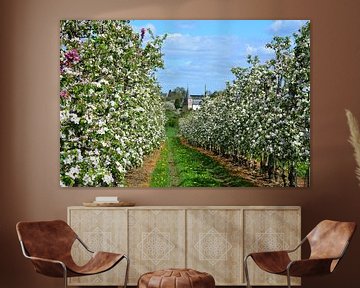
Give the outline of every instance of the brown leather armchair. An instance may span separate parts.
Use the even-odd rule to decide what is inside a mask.
[[[297,247],[291,250],[281,251],[275,251],[251,253],[246,256],[244,260],[244,269],[247,287],[251,287],[249,277],[247,263],[248,258],[251,257],[258,266],[263,270],[270,273],[282,275],[286,275],[287,279],[288,287],[291,288],[290,276],[300,277],[329,274],[333,271],[343,256],[356,229],[356,224],[353,222],[341,222],[328,220],[324,220],[317,225],[301,242]],[[310,258],[292,261],[288,254],[295,251],[308,240],[311,249]]]
[[[101,273],[111,269],[122,260],[125,259],[127,263],[125,275],[124,288],[126,288],[128,276],[129,260],[125,254],[121,254],[106,252],[94,252],[89,249],[67,223],[61,220],[56,220],[52,221],[28,222],[21,222],[17,223],[16,228],[22,251],[25,257],[30,259],[36,271],[46,276],[64,278],[64,282],[65,288],[67,287],[67,277],[74,277],[91,275]],[[77,239],[92,256],[90,260],[83,266],[78,266],[74,261],[71,255],[71,247]]]

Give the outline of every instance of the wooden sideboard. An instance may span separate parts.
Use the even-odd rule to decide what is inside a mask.
[[[136,285],[140,275],[146,272],[167,268],[182,268],[186,267],[210,273],[214,276],[217,285],[246,285],[243,270],[243,257],[251,252],[294,248],[301,241],[301,208],[297,206],[166,206],[105,207],[93,208],[78,206],[68,208],[68,223],[92,250],[99,250],[126,253],[130,258],[129,285]],[[105,273],[92,276],[70,278],[69,285],[122,285],[126,263],[121,263],[117,267]],[[253,262],[249,261],[250,280],[253,285],[286,285],[286,277],[265,273],[255,266]],[[72,252],[74,259],[79,263],[84,263],[89,255],[75,242]],[[291,281],[296,285],[300,285],[300,280],[296,277]],[[300,249],[294,254],[294,258],[300,258]]]

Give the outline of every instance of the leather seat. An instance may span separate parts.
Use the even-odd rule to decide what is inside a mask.
[[[288,287],[291,288],[290,276],[300,277],[329,274],[332,273],[343,256],[356,229],[356,223],[352,222],[344,222],[325,220],[319,223],[301,242],[297,247],[291,250],[281,251],[270,251],[250,253],[244,258],[244,269],[247,287],[251,287],[250,284],[247,263],[248,258],[252,258],[259,268],[270,273],[282,275],[287,275]],[[289,253],[296,251],[305,241],[308,241],[311,249],[310,258],[291,261]]]
[[[128,259],[126,255],[122,254],[107,252],[94,252],[89,249],[67,223],[61,220],[55,220],[53,221],[25,222],[18,222],[16,227],[22,250],[25,257],[30,259],[36,271],[41,274],[52,277],[59,277],[64,278],[64,284],[67,288],[67,277],[84,276],[101,273],[111,269],[122,260],[126,259],[128,265]],[[71,255],[71,248],[77,239],[91,255],[90,260],[85,265],[80,266],[75,263]],[[128,271],[128,266],[127,264],[124,287],[126,288]]]

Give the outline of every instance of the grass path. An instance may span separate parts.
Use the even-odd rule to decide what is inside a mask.
[[[175,138],[174,130],[170,128],[167,128],[166,133],[167,137],[164,145],[161,152],[160,157],[151,176],[150,183],[150,187],[177,187],[179,182],[178,172],[175,164],[173,151],[174,148],[172,144],[174,136]]]
[[[177,134],[177,129],[173,127],[167,127],[167,140],[161,152],[159,159],[151,176],[150,187],[248,187],[253,185],[251,183],[238,176],[234,176],[225,168],[212,158],[192,148],[182,144]]]

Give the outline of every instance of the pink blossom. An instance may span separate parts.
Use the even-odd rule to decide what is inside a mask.
[[[77,49],[73,49],[65,53],[65,57],[68,62],[71,63],[76,63],[80,61],[80,57],[78,53]]]
[[[146,31],[145,27],[144,29],[143,27],[141,30],[141,41],[142,41],[145,35]]]
[[[60,92],[60,97],[66,99],[70,98],[70,96],[68,92],[69,91],[63,90]]]

